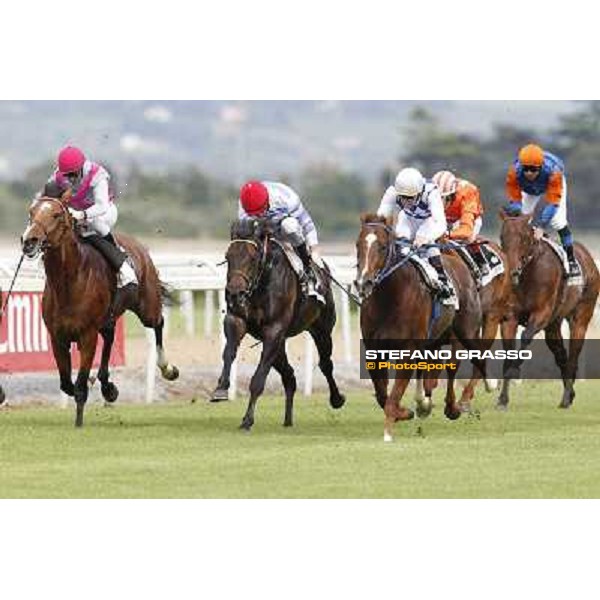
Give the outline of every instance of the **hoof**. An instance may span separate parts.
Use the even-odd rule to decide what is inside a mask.
[[[565,390],[563,394],[562,400],[560,404],[559,403],[559,408],[564,408],[562,409],[570,408],[575,398],[575,392],[573,391]]]
[[[466,414],[472,414],[473,412],[470,402],[464,401],[462,401],[458,403],[458,408],[461,413]]]
[[[173,381],[179,378],[179,371],[177,367],[173,365],[169,365],[161,371],[163,378],[169,381]]]
[[[389,443],[393,441],[393,438],[391,434],[388,434],[387,432],[385,433],[384,434],[383,439],[384,443]]]
[[[291,422],[284,422],[283,425],[283,427],[292,427],[293,425],[293,423]]]
[[[117,399],[119,395],[119,391],[117,387],[111,382],[101,386],[101,391],[102,395],[106,402],[110,403],[114,403]]]
[[[218,388],[213,391],[213,392],[210,399],[210,402],[217,402],[228,401],[229,397],[228,394],[228,390]]]
[[[430,416],[432,412],[433,406],[431,399],[429,401],[425,400],[417,403],[416,409],[416,413],[417,417],[421,418],[425,418]]]
[[[240,430],[249,433],[251,430],[253,423],[248,422],[243,420],[239,427]]]
[[[65,387],[61,385],[60,388],[62,392],[71,397],[74,397],[75,393],[74,395],[75,390],[74,389],[74,385],[70,384],[72,385],[69,387]]]
[[[344,395],[340,394],[338,396],[334,396],[330,398],[330,406],[335,409],[339,409],[344,406],[346,400]]]
[[[448,406],[444,409],[444,413],[446,417],[450,420],[456,420],[460,417],[462,413],[460,409],[455,405],[451,407],[448,407]]]
[[[406,421],[411,420],[414,418],[415,414],[411,409],[405,408],[400,408],[396,416],[395,422],[396,421]]]
[[[498,400],[495,406],[496,410],[506,412],[508,409],[508,402]]]

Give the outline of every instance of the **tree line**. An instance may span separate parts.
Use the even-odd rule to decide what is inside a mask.
[[[554,128],[544,131],[498,123],[488,135],[461,132],[444,125],[424,108],[414,109],[404,129],[405,144],[387,165],[382,165],[378,181],[369,181],[359,173],[345,171],[334,163],[310,165],[294,176],[279,174],[273,178],[289,183],[299,192],[315,220],[324,239],[340,239],[355,236],[358,225],[360,211],[376,209],[385,188],[392,183],[397,170],[404,166],[417,166],[428,178],[439,169],[448,169],[480,186],[487,216],[483,219],[490,234],[497,229],[496,213],[505,201],[504,186],[506,171],[520,146],[535,141],[565,160],[570,201],[568,218],[576,228],[589,229],[600,225],[600,204],[596,198],[600,182],[600,101],[585,103],[577,112],[562,116]],[[191,237],[222,238],[228,236],[229,224],[237,213],[237,187],[192,166],[164,173],[148,173],[133,165],[127,172],[114,178],[119,200],[119,228],[132,233],[170,237]],[[0,229],[6,234],[20,235],[25,221],[28,203],[53,169],[50,161],[31,170],[18,179],[0,184]]]

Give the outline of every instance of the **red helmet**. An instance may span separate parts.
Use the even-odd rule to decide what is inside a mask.
[[[83,166],[85,161],[85,157],[83,153],[80,149],[73,146],[67,146],[59,151],[57,162],[58,164],[58,171],[62,174],[72,173],[80,170]]]
[[[268,191],[265,185],[258,181],[250,181],[243,185],[240,191],[240,200],[243,208],[248,215],[259,215],[268,207],[269,197]]]

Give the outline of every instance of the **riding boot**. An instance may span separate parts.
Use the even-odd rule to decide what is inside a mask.
[[[568,226],[558,231],[558,232],[562,245],[567,255],[569,266],[569,271],[568,278],[574,278],[581,277],[582,273],[580,267],[575,258],[574,253],[573,238]]]
[[[303,271],[300,277],[300,282],[305,293],[309,294],[314,291],[314,287],[315,283],[314,278],[314,274],[312,268],[312,262],[310,254],[306,245],[303,243],[298,245],[295,249],[299,257],[301,258],[303,266]]]
[[[472,250],[471,255],[479,270],[482,277],[489,275],[490,271],[489,267],[485,258],[482,251],[481,244],[477,243],[473,243],[468,247]]]
[[[436,271],[440,284],[440,288],[438,291],[439,296],[443,299],[449,299],[454,296],[454,292],[452,287],[450,287],[447,275],[442,263],[440,255],[429,257],[429,262]]]

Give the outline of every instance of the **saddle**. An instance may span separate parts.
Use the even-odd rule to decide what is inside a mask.
[[[313,291],[308,290],[307,296],[315,297],[320,303],[325,304],[325,293],[327,289],[327,280],[325,277],[326,269],[325,262],[320,265],[313,261],[313,266],[312,271],[315,280]],[[273,238],[271,240],[282,249],[287,260],[291,268],[295,272],[299,279],[302,279],[304,275],[304,266],[302,260],[298,255],[292,245],[288,242]]]
[[[563,277],[567,282],[567,286],[583,285],[583,276],[579,277],[569,277],[570,269],[567,255],[562,245],[556,242],[548,236],[543,236],[542,240],[549,246],[559,259],[563,268]],[[577,263],[579,264],[580,270],[583,274],[583,270],[580,262],[576,259]]]
[[[463,260],[470,270],[479,288],[487,286],[491,281],[500,275],[505,272],[503,261],[491,244],[485,240],[479,240],[469,244],[460,244],[450,241],[449,243]],[[487,273],[484,275],[475,258],[477,252],[487,265]]]
[[[441,285],[437,272],[427,259],[421,257],[416,254],[412,254],[408,259],[416,268],[422,280],[431,292],[434,297],[437,298]],[[441,304],[452,306],[457,310],[459,309],[459,303],[457,291],[452,279],[448,274],[448,285],[452,288],[454,293],[451,298],[440,299]],[[406,255],[409,250],[406,246],[400,248],[400,256]]]

